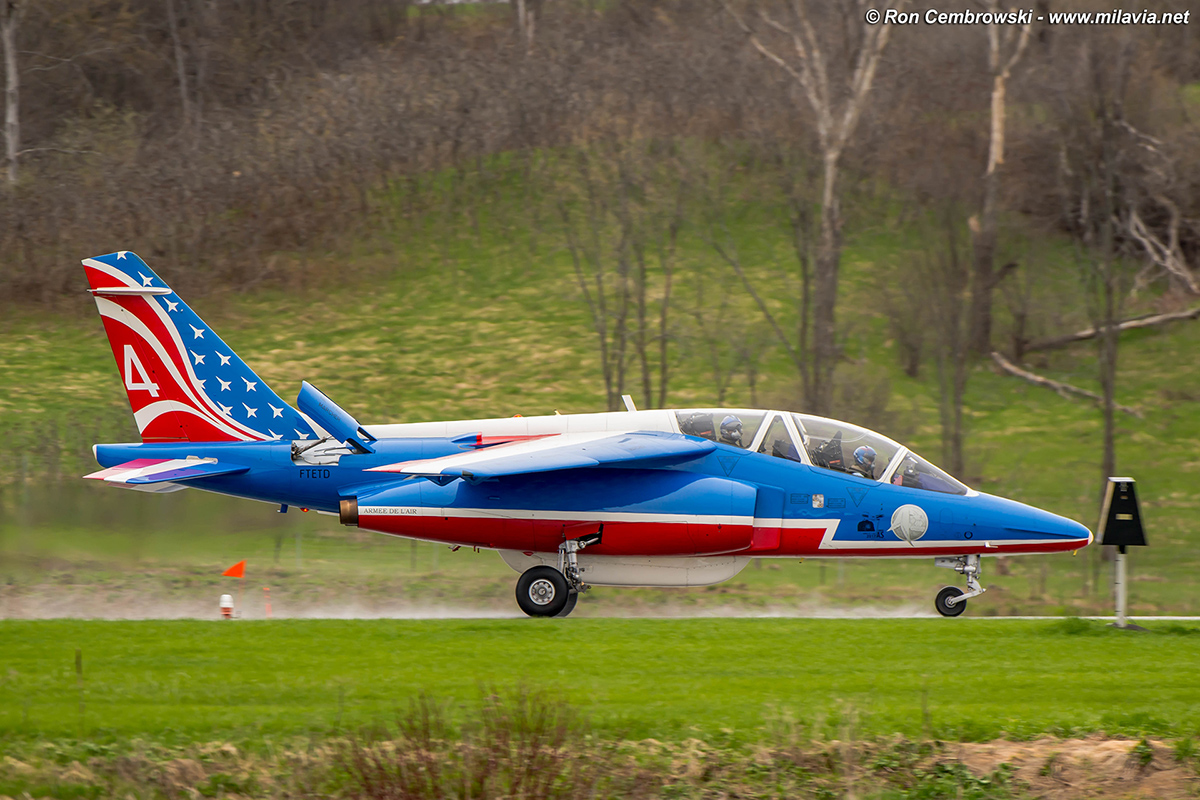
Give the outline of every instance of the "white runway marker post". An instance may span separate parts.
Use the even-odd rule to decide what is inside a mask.
[[[1116,627],[1141,630],[1139,626],[1127,623],[1127,585],[1126,556],[1128,546],[1147,546],[1133,479],[1126,477],[1110,477],[1106,486],[1097,533],[1098,544],[1117,547],[1114,569],[1114,595],[1116,607]]]

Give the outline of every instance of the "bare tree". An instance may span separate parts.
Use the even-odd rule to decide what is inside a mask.
[[[897,348],[900,364],[906,375],[915,379],[919,378],[921,365],[927,348],[926,340],[929,333],[924,315],[920,312],[925,303],[924,288],[919,282],[905,279],[896,280],[891,273],[884,271],[879,274],[878,293],[882,306],[886,311],[889,335]]]
[[[1096,337],[1104,430],[1101,483],[1115,473],[1115,402],[1121,310],[1133,281],[1122,252],[1118,228],[1123,218],[1129,220],[1131,186],[1138,176],[1136,143],[1130,139],[1128,122],[1123,117],[1124,100],[1134,51],[1129,35],[1124,36],[1113,54],[1100,39],[1092,38],[1081,46],[1079,77],[1074,89],[1063,94],[1063,122],[1060,127],[1060,190],[1066,219],[1070,220],[1078,245],[1077,262],[1093,327],[1102,333]]]
[[[715,301],[708,298],[705,289],[707,276],[698,268],[693,274],[697,280],[696,289],[692,296],[693,304],[689,309],[694,322],[695,336],[699,343],[693,349],[703,354],[704,360],[711,373],[716,396],[716,405],[723,405],[736,368],[728,346],[729,330],[737,325],[737,310],[731,306],[729,293],[718,292]]]
[[[991,92],[989,148],[987,166],[984,178],[982,207],[978,218],[972,220],[973,270],[973,287],[971,309],[971,348],[976,353],[985,354],[991,351],[992,291],[1005,272],[995,273],[994,266],[998,225],[997,221],[1000,186],[1000,169],[1004,162],[1006,101],[1007,85],[1013,69],[1023,56],[1030,37],[1031,24],[1027,23],[1018,27],[1013,25],[986,25],[989,45],[988,61],[992,84]],[[988,0],[987,6],[990,13],[997,14],[1001,12],[1000,0]]]
[[[686,183],[679,179],[674,186],[661,186],[669,195],[674,193],[675,203],[660,203],[658,208],[651,207],[649,223],[642,235],[634,236],[633,251],[636,262],[636,292],[637,322],[634,339],[641,370],[643,402],[646,407],[665,407],[669,380],[668,335],[678,239],[683,220],[684,200]],[[650,260],[656,258],[662,279],[661,295],[658,300],[657,334],[652,332],[653,320],[649,287],[651,283]],[[655,338],[658,344],[657,362],[659,367],[657,401],[654,389],[652,348]]]
[[[886,287],[893,335],[902,340],[906,337],[911,341],[901,344],[904,349],[919,348],[917,355],[906,354],[905,363],[919,365],[919,352],[928,352],[933,358],[937,382],[942,445],[942,466],[956,476],[963,477],[965,462],[964,398],[968,379],[969,344],[967,340],[968,314],[972,296],[971,287],[972,271],[961,240],[963,224],[959,203],[945,201],[930,215],[931,221],[921,227],[922,246],[919,250],[902,256],[891,281],[899,286]]]
[[[677,241],[682,220],[685,185],[674,176],[669,160],[660,159],[648,142],[608,140],[567,153],[558,161],[561,177],[556,207],[579,289],[590,313],[597,338],[608,409],[617,410],[626,391],[628,370],[635,360],[639,364],[643,406],[665,405],[669,377],[668,338]],[[652,267],[656,260],[659,277],[654,277]],[[655,366],[658,373],[658,390],[654,385]]]
[[[174,61],[181,101],[181,109],[184,129],[190,127],[192,119],[192,114],[183,46],[180,35],[175,5],[175,0],[165,0],[169,31],[172,42]]]
[[[16,183],[18,175],[18,161],[20,146],[19,91],[20,75],[18,66],[17,35],[21,20],[27,9],[27,4],[21,0],[0,0],[0,45],[3,49],[6,79],[5,100],[5,135],[8,185],[12,186]]]
[[[942,221],[943,244],[933,256],[934,280],[931,296],[934,300],[933,316],[937,335],[933,343],[939,390],[939,409],[942,432],[942,456],[945,467],[956,476],[965,477],[964,443],[965,439],[963,407],[968,376],[967,310],[972,296],[969,271],[959,243],[959,223],[948,210]]]
[[[1004,266],[1013,272],[1013,277],[1005,284],[1003,293],[1004,301],[1012,321],[1009,338],[1012,357],[1018,361],[1023,359],[1031,340],[1031,315],[1034,311],[1035,289],[1039,287],[1040,271],[1027,265],[1020,266],[1014,262],[1010,262]]]
[[[514,0],[512,7],[518,33],[525,45],[527,52],[532,50],[535,36],[537,21],[541,14],[543,0]]]
[[[691,168],[696,176],[693,180],[702,208],[705,238],[716,253],[734,273],[797,371],[805,407],[814,408],[812,359],[809,343],[811,296],[810,256],[812,243],[811,220],[806,214],[812,200],[803,196],[805,183],[792,174],[795,165],[787,162],[782,145],[776,141],[773,145],[772,167],[781,176],[779,183],[783,196],[781,202],[791,227],[791,238],[799,275],[790,279],[785,268],[771,277],[775,288],[764,294],[744,265],[729,224],[729,218],[737,214],[740,207],[739,192],[734,183],[741,167],[737,155],[727,147],[692,160]],[[797,327],[795,338],[786,330],[789,308],[776,302],[790,296],[795,296]]]
[[[779,14],[770,12],[763,4],[753,9],[756,13],[743,15],[727,0],[718,0],[760,54],[789,75],[801,89],[814,115],[822,161],[820,232],[813,283],[813,380],[814,412],[825,414],[832,412],[833,374],[837,358],[835,305],[837,300],[842,220],[839,178],[841,162],[859,121],[892,25],[862,23],[868,12],[880,13],[863,0],[842,3],[838,8],[840,19],[826,19],[826,35],[818,35],[815,24],[822,16],[812,12],[805,0],[790,0]],[[840,59],[830,45],[840,40],[843,46]],[[838,27],[849,35],[838,37],[828,33]],[[906,0],[900,0],[895,6],[902,9]],[[843,62],[848,69],[838,69]]]

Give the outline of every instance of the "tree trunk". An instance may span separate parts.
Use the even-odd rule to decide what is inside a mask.
[[[679,225],[679,207],[676,208],[676,218],[669,228],[669,244],[666,253],[660,252],[660,261],[664,275],[664,292],[660,308],[659,333],[659,387],[657,407],[666,409],[669,373],[668,352],[668,320],[672,289],[674,258]]]
[[[1112,275],[1111,254],[1106,254],[1105,283],[1104,287],[1105,319],[1103,333],[1100,339],[1100,378],[1103,400],[1104,439],[1101,472],[1101,487],[1105,486],[1108,478],[1115,475],[1115,386],[1119,339],[1119,329],[1116,324],[1113,279]]]
[[[840,208],[837,187],[839,152],[827,151],[824,156],[820,238],[815,266],[814,284],[813,335],[814,343],[813,396],[816,402],[812,412],[826,417],[832,413],[833,377],[837,356],[835,305],[837,297],[838,272],[840,259]]]
[[[16,35],[20,16],[23,10],[20,4],[11,0],[0,0],[4,4],[0,9],[0,41],[3,47],[6,78],[5,107],[5,132],[8,182],[11,187],[16,183],[18,175],[18,158],[20,135],[19,110],[19,75],[16,42]]]
[[[1106,106],[1101,116],[1101,166],[1103,217],[1100,230],[1102,294],[1102,333],[1100,340],[1099,378],[1102,388],[1104,436],[1099,498],[1102,506],[1107,479],[1115,473],[1115,421],[1114,417],[1117,350],[1119,341],[1116,260],[1114,227],[1116,182],[1114,162],[1117,156],[1114,152],[1113,124]]]
[[[939,340],[936,344],[939,391],[939,406],[942,440],[942,466],[957,477],[963,477],[964,459],[963,449],[964,441],[963,406],[967,377],[968,344],[964,322],[968,302],[969,266],[960,259],[953,218],[948,219],[946,225],[945,253],[934,256],[942,266],[935,273],[941,285],[930,300],[933,304],[931,311],[938,318],[935,324]]]
[[[643,247],[639,241],[634,247],[637,264],[636,297],[636,320],[635,345],[640,365],[640,375],[642,384],[643,408],[652,408],[654,399],[651,368],[648,358],[648,326],[647,322],[648,302],[648,271]]]
[[[960,478],[965,478],[965,465],[964,444],[965,436],[963,420],[964,416],[964,399],[967,380],[966,345],[960,341],[955,350],[953,409],[951,439],[950,443],[951,457],[949,467],[952,474]]]
[[[181,107],[183,118],[183,125],[186,129],[190,124],[192,116],[187,80],[184,52],[178,30],[178,26],[175,8],[175,0],[165,0],[170,33],[172,40],[175,60],[175,64],[181,99]]]
[[[811,221],[811,203],[804,197],[798,194],[795,183],[789,174],[785,181],[785,190],[789,199],[790,208],[789,212],[793,235],[792,242],[799,270],[801,289],[798,308],[797,352],[802,360],[797,363],[801,381],[802,398],[806,408],[815,408],[817,404],[813,393],[811,360],[807,358],[809,351],[809,335],[812,292],[811,245],[812,240]]]
[[[978,227],[973,233],[973,272],[971,312],[969,331],[971,350],[981,355],[991,352],[992,293],[998,279],[993,268],[998,235],[999,171],[1004,161],[1006,99],[1006,85],[1012,69],[1020,59],[1028,42],[1031,26],[1025,23],[1009,53],[1004,52],[1012,41],[1015,29],[1007,28],[1002,35],[1000,26],[988,26],[989,52],[989,66],[992,78],[990,113],[989,155],[984,181],[984,193]],[[993,13],[1001,12],[999,0],[988,0],[988,10]]]
[[[624,407],[621,398],[626,392],[625,386],[627,365],[628,365],[627,348],[629,336],[630,270],[627,250],[623,244],[618,257],[618,278],[620,287],[619,304],[613,327],[614,339],[613,353],[616,388],[608,410],[615,411]]]
[[[989,157],[984,183],[984,195],[978,226],[973,232],[973,276],[971,319],[971,349],[982,355],[991,351],[991,314],[995,251],[997,239],[997,211],[999,188],[998,168],[1003,159],[1005,96],[1005,74],[995,74],[993,79]]]

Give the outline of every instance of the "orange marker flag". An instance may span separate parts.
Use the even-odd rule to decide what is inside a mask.
[[[232,566],[222,573],[224,576],[231,577],[244,578],[244,576],[246,561],[243,560]]]

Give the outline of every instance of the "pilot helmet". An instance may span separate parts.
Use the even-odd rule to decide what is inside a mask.
[[[876,451],[869,446],[864,445],[857,448],[853,453],[856,464],[863,467],[869,468],[873,468],[876,457]]]
[[[741,446],[743,429],[742,422],[736,415],[727,415],[722,421],[720,425],[720,441],[726,442]]]

